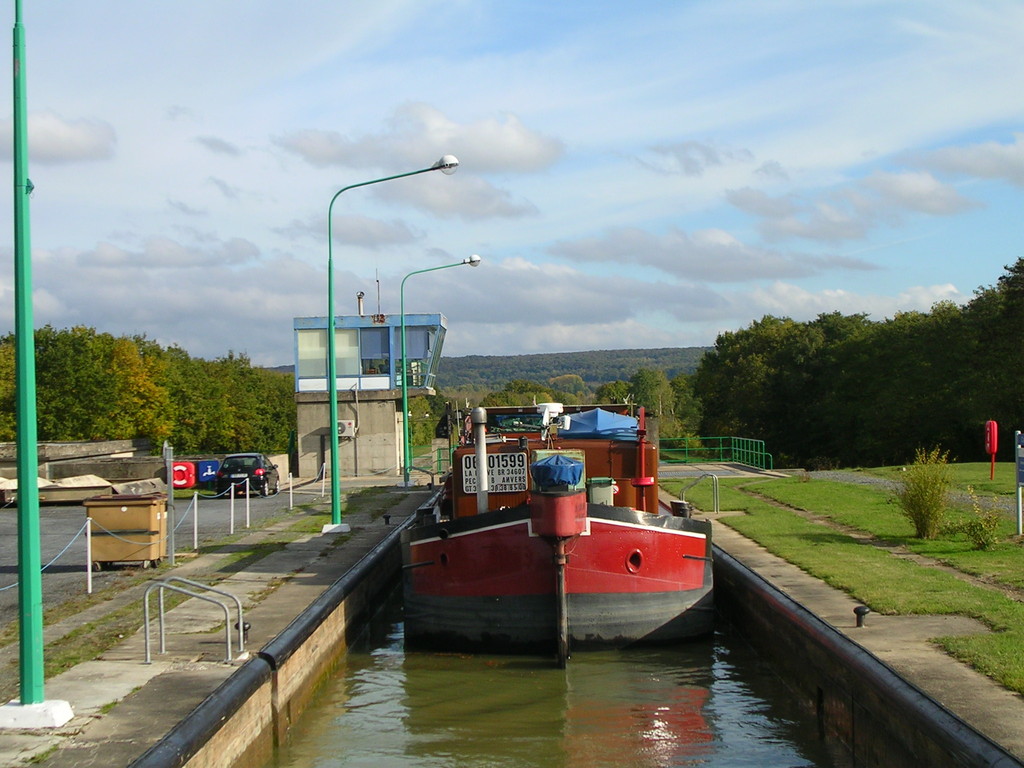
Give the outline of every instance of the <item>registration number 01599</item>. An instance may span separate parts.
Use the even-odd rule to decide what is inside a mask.
[[[528,455],[524,452],[504,452],[487,454],[487,463],[488,491],[493,493],[514,492],[525,492],[528,488]],[[462,460],[463,492],[469,494],[478,492],[477,458],[475,454],[464,454]]]

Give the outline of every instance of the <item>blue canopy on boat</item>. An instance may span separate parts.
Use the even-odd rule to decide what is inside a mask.
[[[570,414],[570,428],[560,430],[560,436],[568,438],[597,438],[617,440],[636,440],[638,436],[638,420],[632,417],[615,413],[598,408],[592,410]]]
[[[531,472],[535,485],[541,489],[557,486],[577,486],[581,480],[584,468],[584,463],[577,459],[561,454],[554,454],[539,460],[531,465]]]

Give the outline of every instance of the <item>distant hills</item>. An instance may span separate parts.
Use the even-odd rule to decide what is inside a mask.
[[[523,379],[545,383],[555,377],[567,374],[577,374],[591,387],[618,380],[629,380],[637,370],[643,368],[664,370],[669,379],[681,373],[693,373],[707,347],[605,350],[564,353],[549,353],[509,356],[486,356],[442,357],[435,386],[439,388],[467,387],[499,391],[510,380]]]
[[[694,372],[702,356],[710,347],[687,347],[681,348],[606,350],[564,353],[549,353],[509,356],[486,356],[442,357],[435,388],[461,388],[500,391],[508,381],[524,379],[544,384],[554,377],[570,374],[578,374],[590,388],[595,388],[602,384],[619,380],[628,381],[640,368],[664,370],[669,380],[682,373],[690,374]],[[287,365],[268,369],[294,375],[294,366]]]

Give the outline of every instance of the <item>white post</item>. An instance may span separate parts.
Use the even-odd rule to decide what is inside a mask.
[[[482,514],[488,511],[489,483],[486,443],[486,431],[487,413],[484,407],[476,407],[471,410],[471,420],[473,427],[473,436],[475,447],[475,456],[477,464],[477,513]]]
[[[1024,515],[1022,515],[1022,493],[1021,489],[1022,471],[1022,467],[1024,467],[1024,447],[1021,443],[1021,433],[1018,429],[1015,433],[1016,481],[1017,485],[1016,501],[1017,521],[1017,535],[1022,536],[1022,523],[1024,523]]]
[[[86,562],[87,584],[87,594],[92,594],[92,564],[91,541],[91,534],[92,518],[87,516],[85,537],[86,545]]]
[[[250,509],[251,487],[249,478],[247,477],[245,481],[245,489],[246,493],[245,502],[245,526],[248,530],[250,526]]]
[[[234,531],[235,500],[235,486],[234,482],[231,482],[230,487],[230,513],[229,534],[233,535]]]
[[[199,501],[198,503],[199,496],[198,492],[194,492],[193,503],[193,550],[198,552],[198,509]]]
[[[293,492],[293,476],[290,471],[288,476],[289,494],[289,510],[294,509]]]

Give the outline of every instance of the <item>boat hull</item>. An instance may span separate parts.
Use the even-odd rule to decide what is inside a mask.
[[[527,505],[444,522],[416,525],[403,534],[405,634],[410,645],[451,650],[509,653],[549,652],[555,645],[558,625],[556,543],[561,537],[567,557],[564,575],[569,645],[574,650],[620,648],[641,643],[668,643],[708,634],[713,626],[710,524],[705,521],[645,513],[626,507],[588,504],[580,535],[557,537],[538,533]]]

